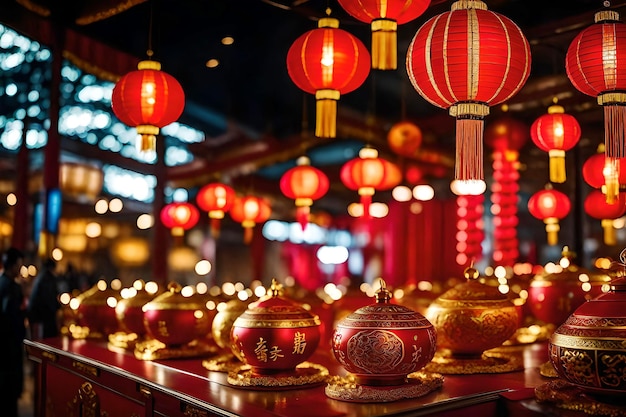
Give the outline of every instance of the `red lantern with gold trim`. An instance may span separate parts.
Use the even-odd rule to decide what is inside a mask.
[[[338,28],[339,22],[336,18],[326,17],[319,19],[318,28],[309,31],[297,38],[290,48],[287,55],[287,67],[290,78],[301,89],[310,94],[315,94],[316,100],[316,123],[315,136],[322,138],[336,138],[336,124],[337,102],[342,94],[348,93],[361,86],[369,74],[370,68],[370,56],[364,44],[357,38],[348,32]]]
[[[343,184],[348,188],[352,190],[357,190],[360,197],[360,201],[363,206],[363,212],[365,217],[369,217],[369,207],[371,203],[371,199],[376,190],[384,190],[389,189],[400,183],[402,179],[402,172],[396,165],[382,158],[378,158],[378,151],[370,147],[365,147],[359,151],[359,157],[350,160],[343,165],[340,172],[340,178]]]
[[[185,103],[184,91],[178,81],[168,73],[161,71],[161,65],[158,61],[146,60],[139,63],[137,71],[133,71],[125,75],[118,81],[113,90],[111,99],[112,109],[115,115],[125,124],[131,127],[136,127],[138,133],[141,137],[141,141],[138,147],[140,151],[154,151],[156,147],[156,138],[161,128],[174,122],[179,118],[183,111]]]
[[[571,207],[570,201],[566,194],[553,189],[548,185],[545,189],[537,192],[531,196],[528,202],[529,213],[538,219],[543,220],[546,226],[548,244],[555,245],[558,243],[558,232],[560,228],[558,221],[568,215]]]
[[[613,220],[614,220],[622,216],[626,211],[626,197],[624,193],[619,193],[616,201],[612,204],[608,204],[604,195],[600,190],[592,190],[587,196],[584,203],[585,212],[590,216],[596,219],[601,220],[601,224],[604,232],[604,243],[611,246],[616,244],[615,228],[613,226]]]
[[[280,181],[280,188],[283,194],[289,198],[295,199],[296,211],[296,217],[304,232],[309,219],[310,208],[314,201],[320,198],[326,194],[329,188],[329,179],[322,171],[310,165],[310,160],[306,157],[300,157],[297,162],[297,166],[290,169],[283,174]]]
[[[525,83],[530,73],[531,56],[529,43],[518,26],[505,16],[487,10],[486,4],[480,0],[472,1],[461,0],[453,3],[451,11],[433,17],[418,30],[410,44],[407,54],[407,72],[412,84],[419,94],[432,104],[449,110],[450,115],[456,118],[456,158],[455,179],[460,180],[484,180],[483,153],[483,118],[489,114],[489,106],[504,102],[517,93]]]
[[[431,0],[339,0],[339,5],[355,18],[371,25],[372,41],[372,68],[380,70],[397,70],[397,26],[414,20],[423,14],[430,4]]]
[[[167,228],[171,229],[171,234],[174,236],[182,236],[185,230],[188,230],[194,227],[197,223],[199,219],[199,212],[197,208],[188,202],[173,202],[163,207],[160,213],[160,218],[162,222]]]
[[[211,232],[213,236],[217,238],[219,236],[220,226],[220,222],[224,217],[225,213],[228,212],[233,204],[235,197],[235,192],[233,188],[225,184],[216,182],[203,186],[199,191],[196,197],[196,202],[201,209],[207,212],[209,217],[211,220]]]
[[[576,89],[585,94],[597,98],[597,103],[604,107],[605,141],[605,147],[606,156],[613,159],[626,157],[626,24],[620,21],[619,13],[612,10],[603,10],[595,14],[595,23],[585,29],[576,36],[569,46],[566,55],[565,66],[567,75]]]
[[[549,153],[550,181],[556,183],[562,183],[566,181],[565,152],[573,148],[578,142],[581,136],[581,128],[574,116],[565,113],[563,107],[556,104],[556,99],[554,104],[549,107],[547,113],[535,120],[531,127],[530,131],[532,140],[539,149]]]
[[[607,204],[613,204],[617,199],[622,184],[626,184],[626,158],[607,158],[604,152],[604,147],[602,144],[598,149],[598,153],[593,155],[584,162],[582,169],[583,179],[592,187],[601,190],[605,196]]]
[[[271,207],[269,202],[264,198],[251,195],[236,197],[229,213],[232,219],[237,222],[241,223],[244,230],[244,241],[246,244],[250,244],[253,234],[253,228],[259,223],[265,222],[271,215]]]

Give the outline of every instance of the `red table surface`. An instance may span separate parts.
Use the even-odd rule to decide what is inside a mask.
[[[547,348],[545,342],[510,348],[511,353],[523,358],[525,369],[521,371],[497,374],[445,375],[443,387],[423,397],[383,403],[358,403],[335,400],[326,396],[322,385],[302,389],[280,390],[257,390],[234,387],[227,383],[227,374],[206,370],[202,365],[202,358],[149,361],[137,360],[132,352],[108,350],[106,343],[89,340],[76,340],[64,337],[49,339],[39,342],[25,341],[30,358],[41,358],[43,352],[49,352],[104,369],[108,372],[129,378],[152,389],[163,391],[182,400],[214,412],[218,415],[301,417],[337,416],[360,417],[407,415],[467,416],[467,407],[474,407],[474,411],[481,409],[481,415],[496,415],[496,401],[502,393],[507,392],[512,395],[514,391],[528,398],[533,388],[547,381],[538,371],[540,365],[547,360]],[[308,361],[327,366],[331,375],[345,375],[345,371],[334,358],[330,350],[321,348]]]

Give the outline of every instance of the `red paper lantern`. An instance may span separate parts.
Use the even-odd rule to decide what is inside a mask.
[[[182,236],[185,230],[189,230],[196,225],[199,219],[199,212],[197,208],[188,202],[173,202],[163,207],[160,213],[160,219],[165,226],[170,229],[173,236]]]
[[[606,156],[610,158],[621,158],[626,157],[626,136],[625,132],[626,120],[626,25],[621,21],[618,13],[611,10],[603,10],[595,14],[595,23],[578,34],[571,43],[568,48],[565,65],[567,74],[574,87],[586,95],[597,97],[597,101],[604,109],[605,137],[605,147]]]
[[[593,218],[601,220],[601,224],[604,232],[604,243],[608,245],[614,245],[617,243],[615,233],[615,229],[613,226],[613,220],[622,216],[626,211],[626,195],[623,193],[619,193],[616,201],[612,204],[607,203],[605,196],[600,190],[592,190],[587,196],[584,203],[584,208],[586,213]]]
[[[322,171],[310,165],[310,160],[306,156],[298,159],[298,165],[285,172],[281,178],[280,183],[280,188],[283,194],[289,198],[295,199],[296,211],[296,217],[304,232],[309,219],[310,207],[314,201],[325,195],[329,188],[329,179]]]
[[[565,157],[565,151],[569,150],[577,144],[581,135],[581,129],[579,124],[573,116],[565,113],[562,106],[555,104],[548,108],[548,112],[535,120],[531,127],[531,137],[536,146],[542,150],[549,153],[550,169],[550,181],[556,183],[562,183],[566,180]]]
[[[139,62],[137,71],[133,71],[125,75],[118,81],[113,90],[111,99],[112,109],[115,115],[125,124],[131,127],[136,127],[138,133],[141,137],[141,142],[138,147],[142,151],[154,151],[156,147],[156,136],[161,128],[177,120],[183,112],[185,101],[184,91],[178,81],[172,76],[160,70],[161,64],[155,61],[148,60]]]
[[[340,178],[342,182],[347,188],[358,191],[363,209],[364,216],[369,216],[369,207],[371,203],[371,199],[376,190],[384,190],[389,189],[399,184],[402,178],[401,170],[394,164],[382,158],[378,158],[378,151],[369,147],[364,147],[359,153],[359,157],[353,159],[345,163],[342,167],[340,173]]]
[[[529,136],[529,130],[526,124],[521,121],[507,115],[499,118],[486,125],[484,135],[485,143],[497,151],[514,150],[519,151],[526,142]]]
[[[547,234],[548,244],[555,245],[558,243],[558,232],[560,228],[558,221],[568,215],[571,207],[570,201],[566,194],[550,188],[546,188],[537,192],[531,196],[528,202],[528,208],[530,213],[535,217],[544,221]]]
[[[339,0],[339,4],[351,15],[360,21],[371,24],[372,42],[372,68],[380,70],[397,70],[397,26],[411,21],[423,14],[430,4],[430,0]]]
[[[203,186],[199,191],[196,197],[196,202],[201,209],[207,212],[209,217],[211,220],[211,232],[214,237],[219,237],[220,222],[224,217],[225,213],[231,208],[235,198],[235,193],[234,189],[226,184],[215,182]]]
[[[584,162],[582,169],[583,179],[592,187],[601,190],[605,196],[607,204],[613,204],[617,198],[621,184],[626,184],[626,158],[609,158],[605,156],[604,147],[601,146],[598,153],[592,156]]]
[[[483,119],[489,112],[489,106],[504,102],[517,93],[525,83],[530,73],[531,54],[529,44],[519,27],[509,19],[497,13],[488,11],[485,2],[478,1],[458,1],[452,4],[452,10],[433,17],[418,30],[410,44],[407,54],[407,72],[413,86],[421,96],[434,105],[448,109],[451,116],[457,118],[456,137],[456,159],[455,178],[459,180],[484,180],[483,157]]]
[[[389,131],[387,137],[387,141],[391,149],[397,154],[405,156],[412,156],[419,148],[422,142],[422,133],[418,126],[409,121],[400,121],[392,126]]]
[[[287,67],[289,75],[294,83],[301,89],[310,94],[315,94],[316,100],[316,125],[315,136],[322,138],[336,138],[336,124],[337,102],[342,94],[348,93],[361,86],[369,74],[370,68],[370,56],[364,44],[357,38],[346,31],[339,29],[339,21],[334,18],[326,17],[319,20],[317,29],[311,30],[300,36],[291,46],[287,55]]]
[[[236,197],[229,213],[232,219],[237,222],[241,223],[244,230],[244,242],[248,244],[251,242],[253,229],[256,224],[264,222],[269,219],[271,212],[271,207],[268,201],[264,198],[251,195],[245,195],[247,196]]]

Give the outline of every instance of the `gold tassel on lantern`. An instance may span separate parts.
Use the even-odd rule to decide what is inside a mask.
[[[137,125],[137,132],[140,136],[139,141],[137,144],[137,149],[141,152],[152,152],[156,151],[156,135],[158,135],[160,130],[158,127],[150,125]]]
[[[605,184],[602,188],[602,192],[606,195],[606,204],[615,204],[619,193],[619,186],[620,188],[619,179],[619,160],[616,158],[605,157],[605,165],[602,172],[605,180]]]
[[[547,235],[547,243],[552,246],[558,244],[558,233],[560,230],[560,226],[558,222],[558,219],[554,217],[544,219],[544,223],[546,224],[545,228]]]
[[[609,246],[613,246],[617,244],[615,228],[614,228],[612,219],[601,219],[601,223],[604,233],[604,243]]]
[[[616,92],[600,94],[597,99],[598,103],[604,107],[605,141],[605,153],[608,158],[621,158],[626,157],[626,136],[625,132],[626,122],[626,93]]]
[[[548,152],[549,156],[549,171],[550,181],[554,183],[564,183],[566,179],[565,152],[564,150],[556,149],[552,149]]]
[[[321,138],[336,138],[336,133],[337,101],[340,99],[340,91],[329,89],[324,89],[316,91],[316,125],[315,136]]]
[[[397,69],[397,21],[386,19],[376,19],[371,22],[372,40],[372,68],[379,70],[393,70]]]
[[[449,111],[450,115],[456,118],[456,150],[455,179],[461,181],[484,180],[483,157],[483,145],[484,117],[489,114],[489,107],[481,103],[468,103],[459,103],[451,106]]]

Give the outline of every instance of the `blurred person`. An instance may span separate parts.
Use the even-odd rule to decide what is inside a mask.
[[[24,379],[24,365],[23,361],[24,355],[23,341],[26,333],[25,322],[24,296],[20,285],[17,280],[23,263],[24,257],[21,251],[15,248],[9,248],[2,256],[2,264],[3,270],[0,276],[0,334],[4,340],[0,344],[0,402],[2,409],[2,415],[8,417],[18,417],[18,400],[23,391]]]
[[[58,294],[58,287],[56,271],[56,262],[52,259],[47,258],[43,264],[43,267],[40,273],[36,278],[30,295],[27,310],[27,316],[30,324],[31,336],[34,340],[58,336],[59,332],[58,320],[57,318],[60,305]]]

